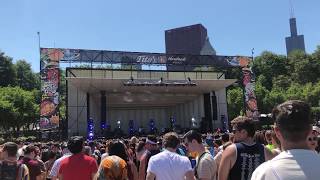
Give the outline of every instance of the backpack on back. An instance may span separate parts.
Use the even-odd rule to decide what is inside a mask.
[[[1,161],[3,162],[0,162],[0,179],[3,180],[14,180],[21,179],[23,172],[22,164],[13,163],[9,163],[5,161]]]

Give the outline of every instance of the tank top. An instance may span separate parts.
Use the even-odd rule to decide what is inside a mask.
[[[0,163],[0,179],[3,180],[10,180],[25,179],[23,178],[24,174],[24,167],[23,169],[22,164],[15,162],[11,162],[3,161],[1,162]]]
[[[233,167],[231,169],[229,173],[229,180],[246,180],[251,179],[252,174],[255,169],[261,164],[265,161],[264,148],[263,144],[258,144],[256,143],[252,145],[247,145],[244,143],[236,143],[237,154],[237,158],[235,163]]]

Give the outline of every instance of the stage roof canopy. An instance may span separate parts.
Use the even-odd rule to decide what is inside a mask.
[[[229,86],[236,82],[236,79],[224,79],[224,76],[213,72],[201,74],[196,74],[197,72],[188,72],[189,81],[182,77],[186,72],[169,72],[173,74],[160,74],[164,72],[148,72],[151,78],[146,78],[147,76],[138,75],[139,71],[134,72],[126,71],[117,71],[112,78],[109,76],[101,77],[97,77],[98,72],[103,70],[93,70],[92,77],[86,77],[89,75],[84,75],[82,71],[78,69],[68,69],[73,75],[69,74],[66,78],[68,82],[68,86],[72,85],[76,88],[84,92],[88,92],[94,98],[99,101],[101,90],[106,92],[108,108],[122,108],[148,106],[169,106],[187,102],[193,100],[203,94],[213,92]],[[125,83],[133,81],[137,85],[126,86]],[[141,85],[141,81],[150,83],[146,85]],[[123,78],[126,73],[128,78]],[[163,84],[160,83],[162,77]],[[193,85],[188,84],[190,81]],[[142,71],[139,73],[147,73]],[[133,80],[129,78],[133,76]],[[178,82],[178,86],[174,84]],[[166,82],[169,85],[165,85]]]

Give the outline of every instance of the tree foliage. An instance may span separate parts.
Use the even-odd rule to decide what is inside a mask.
[[[238,87],[236,87],[227,91],[227,102],[229,114],[229,118],[232,119],[239,115],[243,113],[243,104],[244,106],[243,92],[242,88]]]
[[[11,58],[7,56],[2,52],[0,50],[0,86],[4,87],[5,86],[14,86],[15,84],[16,73],[14,65]]]
[[[27,90],[31,90],[39,87],[36,86],[38,85],[36,79],[36,75],[32,72],[31,67],[31,65],[24,60],[20,60],[15,63],[16,68],[16,74],[17,72],[16,81],[17,85],[23,89]]]
[[[314,113],[320,114],[320,46],[318,46],[316,51],[311,54],[306,54],[300,51],[295,51],[288,56],[279,55],[266,51],[256,58],[252,64],[252,69],[256,76],[256,87],[255,91],[257,98],[258,106],[260,113],[270,113],[275,105],[290,99],[296,99],[308,102],[312,107]],[[239,103],[233,103],[238,102],[239,98],[234,95],[236,91],[240,97],[240,90],[238,89],[231,88],[228,93],[228,105],[229,119],[239,115],[239,111],[243,105]],[[230,77],[234,79],[238,77]]]
[[[1,113],[0,120],[2,128],[7,129],[12,127],[19,131],[22,126],[26,126],[31,124],[35,122],[39,115],[39,107],[35,100],[33,92],[24,90],[19,87],[4,87],[0,89],[0,111]]]
[[[38,121],[39,117],[39,105],[41,100],[40,89],[40,78],[39,73],[34,73],[31,68],[31,65],[27,61],[23,60],[19,60],[14,64],[11,57],[5,56],[4,53],[0,52],[0,127],[5,130],[17,130],[19,131],[22,127],[29,128],[29,125],[33,124]]]

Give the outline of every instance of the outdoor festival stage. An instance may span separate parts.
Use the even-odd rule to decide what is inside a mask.
[[[227,130],[229,126],[226,95],[226,87],[235,83],[237,79],[225,79],[225,73],[234,68],[242,70],[241,85],[244,91],[244,111],[248,117],[255,117],[258,113],[254,91],[254,77],[249,66],[250,58],[245,56],[192,55],[188,54],[173,54],[119,51],[49,48],[41,48],[40,52],[41,62],[41,89],[42,95],[40,111],[40,130],[60,130],[64,138],[74,135],[80,135],[90,137],[103,136],[107,132],[121,129],[125,134],[143,128],[147,133],[153,128],[160,130],[168,128],[184,129],[186,128],[197,127],[205,131],[209,131],[219,128]],[[65,96],[66,118],[61,118],[59,108],[61,103],[60,98],[61,89],[60,84],[60,68],[66,68],[66,92]]]
[[[87,132],[87,119],[92,118],[94,123],[94,127],[95,134],[103,134],[101,126],[104,122],[100,120],[105,118],[105,125],[110,126],[112,130],[118,127],[117,121],[121,121],[121,128],[125,134],[129,133],[130,119],[135,129],[142,127],[149,132],[150,121],[154,120],[154,125],[158,130],[170,127],[173,118],[176,126],[182,128],[190,128],[192,125],[192,117],[196,122],[197,126],[200,126],[200,122],[209,120],[212,124],[213,128],[221,128],[224,122],[228,122],[226,94],[226,87],[234,83],[236,79],[225,79],[224,74],[216,72],[181,72],[136,70],[94,69],[68,68],[66,72],[68,100],[68,134],[73,135],[78,134],[86,136]]]

